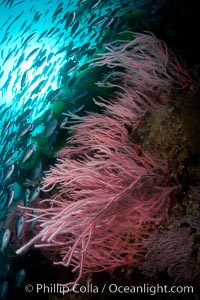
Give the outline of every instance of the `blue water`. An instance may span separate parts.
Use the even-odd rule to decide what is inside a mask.
[[[59,49],[67,45],[72,39],[72,38],[69,33],[70,29],[67,31],[62,28],[64,24],[60,24],[60,21],[63,17],[63,13],[53,22],[52,17],[56,7],[62,4],[63,12],[67,11],[73,11],[76,5],[73,5],[68,2],[34,1],[29,1],[27,0],[18,5],[13,5],[9,8],[2,5],[1,15],[3,11],[3,17],[0,24],[1,32],[1,40],[6,40],[1,45],[1,55],[0,59],[1,71],[3,74],[1,78],[1,97],[2,101],[15,106],[15,109],[20,109],[23,103],[27,101],[31,97],[31,93],[41,80],[46,80],[46,83],[44,87],[38,95],[33,95],[34,106],[38,108],[33,114],[32,119],[38,116],[38,112],[42,113],[47,108],[45,103],[43,102],[49,90],[60,87],[60,80],[58,73],[64,62],[66,54],[64,52],[58,55],[54,55]],[[41,67],[31,69],[28,73],[28,80],[26,84],[29,88],[24,93],[20,87],[23,73],[30,68],[34,61],[36,55],[33,55],[30,59],[26,60],[26,57],[36,48],[45,51],[46,61]],[[41,40],[37,41],[41,33],[54,27],[60,30],[54,35],[44,36]],[[31,33],[35,33],[34,37],[27,45],[27,47],[22,47],[23,42]],[[18,61],[22,55],[24,55],[24,59],[18,68],[15,67]],[[17,15],[20,15],[19,19],[8,29],[9,25]],[[12,51],[14,52],[10,59],[4,63],[5,57]],[[80,44],[79,38],[73,39],[75,45]],[[40,15],[39,20],[33,21],[36,13]],[[5,84],[10,75],[11,79],[8,85]],[[30,26],[32,27],[23,34],[23,31]],[[34,78],[38,78],[35,82],[31,83]],[[5,23],[6,19],[8,19],[11,16],[10,20]],[[53,54],[50,60],[49,57],[51,53]],[[5,39],[7,32],[9,37]],[[81,64],[84,60],[83,58],[79,63]],[[46,66],[48,71],[44,72]],[[62,37],[61,35],[63,31],[65,31]]]
[[[73,42],[74,47],[81,47],[85,42],[90,42],[89,48],[93,48],[102,39],[103,35],[101,28],[102,23],[89,28],[92,22],[88,23],[91,19],[91,15],[97,14],[95,19],[105,15],[109,19],[109,14],[114,9],[120,7],[120,2],[114,1],[106,1],[105,7],[100,3],[93,12],[84,9],[74,1],[41,1],[37,0],[33,1],[26,0],[24,1],[14,1],[11,7],[5,5],[7,1],[2,1],[1,8],[0,30],[1,46],[0,54],[1,92],[1,97],[2,101],[15,106],[15,110],[21,108],[22,104],[31,97],[31,93],[41,80],[47,80],[40,93],[32,95],[35,108],[37,105],[37,112],[33,112],[33,119],[38,116],[38,110],[41,114],[46,107],[44,100],[47,95],[48,91],[61,87],[61,79],[59,75],[59,71],[68,58],[66,56],[66,51],[56,54],[59,50]],[[46,61],[41,67],[29,69],[35,60],[36,54],[31,57],[30,59],[26,60],[27,56],[36,48],[45,51]],[[76,12],[75,21],[65,29],[65,21],[62,20],[66,13]],[[28,79],[25,92],[20,88],[23,73],[28,70]],[[85,63],[88,58],[86,55],[80,55],[78,61],[79,67]],[[33,33],[35,33],[33,39],[24,47],[22,47],[24,40]],[[54,27],[53,33],[45,36],[39,40],[38,39],[43,32],[51,30]],[[75,33],[71,35],[72,26],[78,21],[78,27]],[[59,6],[63,9],[56,17],[52,17]],[[125,14],[123,10],[119,10],[115,17]],[[9,59],[5,62],[6,56],[12,53]],[[22,62],[16,67],[21,56]],[[12,22],[17,16],[19,17],[12,25]],[[81,6],[85,5],[90,1],[85,1]],[[71,59],[75,59],[74,55]],[[24,33],[27,28],[29,29]]]

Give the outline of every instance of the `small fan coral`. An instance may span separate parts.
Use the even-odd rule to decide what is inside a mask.
[[[183,218],[174,224],[171,230],[165,230],[158,234],[151,236],[145,243],[147,249],[147,253],[145,257],[145,262],[141,268],[142,272],[148,277],[154,277],[161,273],[167,271],[168,275],[174,280],[173,284],[176,285],[180,284],[183,285],[188,284],[192,284],[199,288],[200,280],[200,254],[199,250],[200,244],[200,218],[196,216],[188,216]]]

